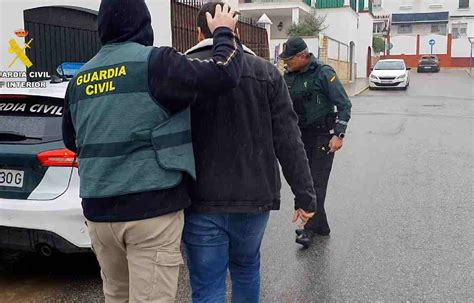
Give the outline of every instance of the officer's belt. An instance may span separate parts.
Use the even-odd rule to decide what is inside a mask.
[[[323,134],[327,134],[334,128],[329,128],[325,125],[322,125],[314,123],[300,130],[304,135],[304,133]]]

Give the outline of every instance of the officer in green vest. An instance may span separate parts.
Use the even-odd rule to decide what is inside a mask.
[[[171,47],[153,47],[153,33],[150,13],[144,0],[102,0],[98,16],[99,35],[103,46],[97,54],[87,62],[70,82],[66,93],[63,122],[63,140],[66,147],[77,153],[80,181],[80,194],[93,249],[101,267],[105,302],[174,302],[177,289],[179,266],[183,264],[180,247],[184,218],[183,209],[191,205],[187,181],[195,176],[195,171],[190,124],[190,103],[198,102],[203,94],[221,93],[238,86],[242,71],[243,48],[234,32],[237,19],[227,5],[219,6],[214,15],[207,14],[207,21],[213,34],[214,46],[211,60],[191,60]]]
[[[336,73],[333,68],[316,59],[314,55],[308,52],[308,48],[304,40],[299,37],[291,37],[284,45],[280,58],[284,61],[286,69],[285,77],[295,110],[299,117],[299,125],[309,161],[317,198],[317,208],[315,216],[306,223],[303,229],[296,230],[297,235],[296,242],[306,247],[310,246],[314,235],[329,235],[330,230],[324,206],[328,181],[335,153],[342,148],[347,126],[351,116],[351,103]]]

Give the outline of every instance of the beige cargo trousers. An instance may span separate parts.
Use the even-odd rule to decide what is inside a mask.
[[[110,222],[101,223],[88,221],[88,227],[93,249],[97,257],[100,266],[103,283],[103,289],[106,303],[139,302],[175,302],[179,272],[179,268],[183,261],[180,249],[180,245],[184,221],[184,214],[182,210],[171,214],[143,220],[126,222]]]

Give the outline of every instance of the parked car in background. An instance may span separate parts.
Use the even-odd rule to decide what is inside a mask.
[[[423,55],[420,59],[418,63],[417,70],[418,73],[425,72],[439,72],[440,70],[439,58],[435,55]]]
[[[410,76],[409,72],[410,68],[406,67],[404,60],[398,59],[387,59],[378,61],[372,70],[369,79],[369,89],[386,88],[401,88],[405,90],[409,87],[410,81]]]

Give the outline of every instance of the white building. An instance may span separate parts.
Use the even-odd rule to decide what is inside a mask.
[[[238,9],[243,16],[257,20],[265,13],[272,22],[270,29],[270,45],[271,51],[277,45],[281,45],[288,37],[287,31],[292,24],[297,24],[305,18],[314,15],[325,16],[325,23],[327,27],[322,34],[331,38],[329,55],[334,54],[332,59],[341,60],[347,60],[354,68],[351,78],[358,77],[366,77],[372,54],[372,36],[373,20],[371,0],[231,0],[231,5],[238,5]],[[318,38],[308,39],[310,51],[318,53]]]
[[[371,54],[371,37],[373,17],[371,12],[372,4],[370,0],[229,0],[230,4],[243,15],[257,20],[265,13],[273,23],[269,26],[271,50],[278,43],[282,43],[288,38],[287,31],[291,25],[315,14],[326,16],[326,23],[327,27],[323,34],[331,38],[329,52],[332,59],[350,62],[351,70],[351,78],[366,76]],[[96,14],[100,4],[100,0],[24,0],[20,1],[0,0],[0,42],[7,45],[10,39],[16,39],[21,47],[26,41],[15,36],[15,31],[19,29],[30,29],[30,37],[37,37],[41,35],[55,35],[54,31],[66,29],[74,32],[78,37],[65,41],[61,51],[65,50],[66,55],[50,56],[60,58],[66,57],[71,61],[78,61],[73,52],[82,52],[92,51],[81,48],[87,43],[81,43],[82,39],[93,30],[91,21],[87,27],[83,21],[74,20],[56,12],[59,10],[50,8],[58,6],[71,16]],[[152,23],[155,34],[155,46],[171,45],[172,39],[171,5],[169,0],[146,0],[152,15]],[[26,70],[18,61],[12,68],[8,68],[12,55],[8,51],[8,47],[2,47],[0,51],[0,71],[15,70]],[[38,37],[32,43],[32,49],[28,52],[54,52],[58,53],[59,45],[49,45],[53,38],[42,41]],[[40,62],[39,58],[34,58],[34,69],[45,70],[45,66],[51,66],[58,62]],[[308,41],[311,50],[317,55],[319,50],[318,36]],[[36,20],[32,23],[27,21],[26,12]],[[57,41],[62,43],[65,39],[55,36]],[[45,10],[41,11],[40,7],[49,7],[49,11]]]
[[[451,33],[454,39],[462,37],[474,37],[474,10],[472,0],[403,0],[399,1],[387,0],[374,0],[373,9],[376,19],[374,23],[374,33],[379,34],[386,24],[387,17],[391,16],[390,36],[405,35],[418,35],[437,34],[444,35]],[[382,20],[376,17],[382,15]]]
[[[375,36],[380,36],[384,28],[390,37],[390,42],[389,46],[391,55],[414,55],[429,54],[446,55],[443,61],[445,66],[465,67],[470,65],[470,57],[474,39],[474,10],[472,0],[403,0],[399,1],[387,0],[374,0],[373,9],[375,16],[373,31]],[[448,33],[452,35],[452,40],[448,37]]]

